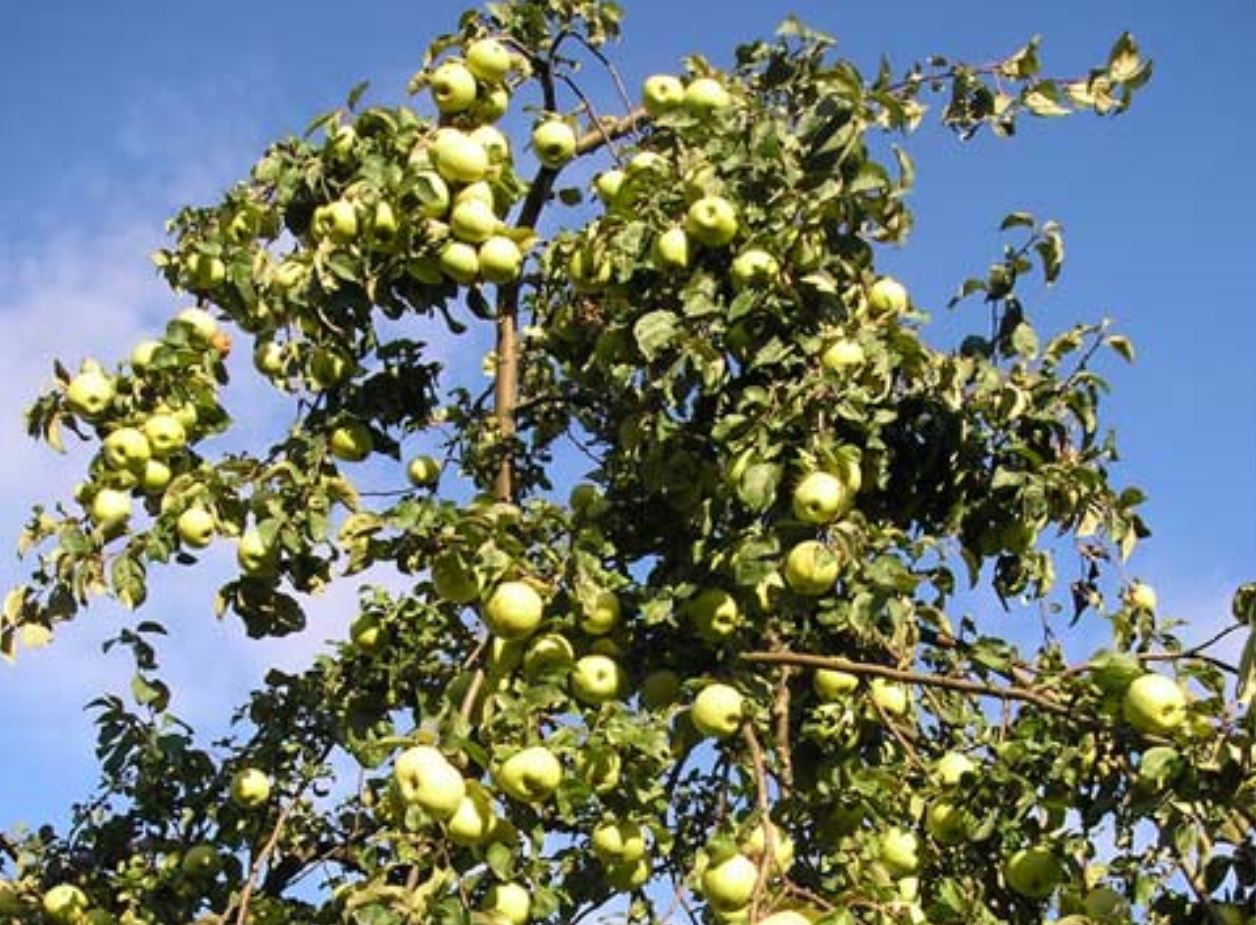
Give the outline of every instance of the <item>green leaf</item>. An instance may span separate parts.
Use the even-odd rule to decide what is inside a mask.
[[[1039,347],[1039,339],[1033,328],[1027,323],[1021,323],[1012,331],[1011,342],[1016,353],[1028,359],[1034,359],[1037,355]]]
[[[767,510],[774,504],[781,479],[784,473],[784,467],[776,463],[758,462],[747,467],[737,486],[738,497],[752,510],[760,513]]]
[[[1250,706],[1256,694],[1256,628],[1250,631],[1241,656],[1238,671],[1238,679],[1236,685],[1236,696],[1238,701],[1245,706]]]
[[[648,361],[655,359],[661,351],[675,339],[679,324],[677,316],[671,311],[660,309],[648,313],[639,318],[633,327],[633,334],[639,348]]]
[[[1008,214],[1003,220],[999,226],[1000,230],[1006,230],[1016,227],[1032,227],[1035,222],[1033,215],[1027,212],[1021,211]]]
[[[346,106],[349,110],[354,110],[364,94],[370,86],[370,80],[363,80],[356,84],[350,91],[347,97]]]
[[[1131,341],[1126,337],[1119,335],[1111,335],[1106,338],[1105,343],[1127,362],[1133,363],[1135,359],[1135,352]]]
[[[1022,96],[1021,101],[1028,110],[1035,115],[1042,117],[1056,117],[1068,115],[1071,111],[1060,104],[1060,98],[1058,89],[1054,83],[1049,81],[1044,81],[1026,90]]]

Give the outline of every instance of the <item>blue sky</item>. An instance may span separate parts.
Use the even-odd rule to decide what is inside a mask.
[[[1146,513],[1156,533],[1129,568],[1157,585],[1164,610],[1192,621],[1191,636],[1225,621],[1229,590],[1256,571],[1256,193],[1256,10],[1248,0],[1019,4],[975,2],[868,4],[629,0],[625,42],[617,53],[632,87],[651,72],[678,70],[681,55],[697,50],[726,65],[736,42],[768,33],[790,11],[839,38],[839,49],[871,73],[883,51],[900,67],[933,52],[987,62],[1041,33],[1049,72],[1073,75],[1102,60],[1114,36],[1129,28],[1156,63],[1156,77],[1129,114],[1113,121],[1026,122],[1012,143],[983,137],[964,146],[932,127],[906,142],[919,168],[916,230],[907,247],[884,258],[950,334],[966,322],[943,307],[957,284],[999,255],[998,220],[1016,208],[1064,223],[1068,253],[1064,277],[1031,309],[1046,331],[1108,314],[1139,348],[1137,366],[1104,363],[1116,391],[1107,408],[1125,455],[1117,477],[1149,491]],[[5,124],[0,154],[0,362],[9,386],[0,395],[0,423],[8,450],[0,459],[0,521],[13,536],[30,503],[69,488],[82,461],[57,461],[21,436],[19,411],[47,381],[53,355],[75,365],[83,356],[119,357],[177,307],[155,278],[146,256],[162,243],[164,220],[182,203],[208,201],[246,170],[263,144],[339,103],[358,79],[372,79],[372,99],[395,103],[428,38],[453,26],[461,6],[447,2],[346,4],[324,0],[174,4],[135,0],[121,7],[50,0],[10,6],[0,30],[0,105]],[[0,667],[0,827],[57,817],[94,782],[89,718],[80,707],[104,686],[126,684],[125,662],[99,656],[98,643],[123,617],[104,606],[13,667]],[[210,581],[186,571],[159,577],[151,605],[177,632],[165,655],[180,713],[213,729],[271,661],[301,666],[324,638],[340,635],[355,599],[352,585],[314,603],[316,628],[298,642],[249,644],[236,623],[215,624],[209,609]],[[276,405],[244,392],[242,431],[266,428]],[[6,586],[21,575],[8,556],[0,567]]]

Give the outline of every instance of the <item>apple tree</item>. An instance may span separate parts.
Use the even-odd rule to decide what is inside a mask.
[[[749,923],[1246,922],[1256,901],[1253,649],[1234,667],[1213,646],[1256,621],[1256,588],[1238,589],[1232,623],[1205,645],[1187,646],[1123,565],[1147,531],[1137,489],[1112,484],[1116,444],[1100,415],[1099,351],[1133,352],[1105,321],[1045,330],[1030,303],[1063,269],[1061,227],[1020,212],[1005,217],[1002,256],[960,287],[954,302],[983,305],[980,322],[955,350],[929,342],[928,314],[877,262],[909,236],[913,163],[900,143],[935,109],[951,131],[1011,136],[1024,117],[1123,113],[1151,70],[1128,35],[1102,64],[1075,78],[1044,76],[1037,42],[981,67],[941,57],[869,78],[833,53],[832,40],[790,19],[773,38],[739,46],[728,71],[697,54],[630,94],[611,58],[622,14],[604,0],[518,0],[491,4],[431,43],[410,86],[414,106],[367,106],[362,86],[300,137],[277,141],[217,203],[180,210],[156,264],[176,297],[169,327],[121,361],[64,369],[28,412],[29,433],[60,451],[75,436],[87,468],[73,499],[35,509],[19,538],[31,578],[4,599],[0,643],[11,658],[106,596],[136,612],[108,644],[134,657],[132,690],[94,700],[101,784],[68,826],[3,835],[0,918],[57,925],[502,923],[595,921]],[[310,597],[333,582],[363,582],[350,634],[299,672],[270,671],[223,740],[206,743],[177,715],[159,657],[170,628],[144,611],[152,570],[191,567],[214,544],[233,546],[237,565],[211,606],[259,639],[303,630]],[[290,403],[296,422],[277,442],[225,453],[213,440],[232,427],[226,358],[250,349],[259,383]],[[492,385],[481,392],[453,360],[491,338]],[[1092,658],[1069,661],[1067,639],[1082,632],[1109,640]],[[361,490],[368,472],[395,490]]]

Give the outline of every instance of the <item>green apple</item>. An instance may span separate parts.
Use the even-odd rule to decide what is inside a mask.
[[[901,283],[889,276],[885,276],[878,279],[871,287],[868,293],[868,304],[873,313],[879,315],[896,315],[906,311],[909,301],[907,290]]]
[[[770,822],[765,825],[762,821],[752,829],[740,844],[740,851],[758,864],[767,848],[767,831],[770,827],[773,840],[773,870],[778,873],[785,874],[793,867],[795,856],[795,846],[792,838],[775,824]]]
[[[646,856],[647,847],[645,829],[637,823],[628,821],[613,821],[600,824],[592,831],[591,844],[595,853],[604,864],[634,862]]]
[[[1130,909],[1129,900],[1121,893],[1110,886],[1099,886],[1087,892],[1082,901],[1082,906],[1087,916],[1099,922],[1126,922]]]
[[[284,373],[285,365],[285,352],[281,345],[272,340],[258,340],[253,352],[253,364],[256,371],[270,379],[277,379]]]
[[[473,130],[470,134],[471,138],[482,146],[487,154],[490,165],[500,165],[510,160],[510,150],[508,138],[497,128],[487,125],[482,125]]]
[[[436,133],[430,149],[432,160],[440,176],[448,182],[471,183],[482,179],[488,174],[490,167],[488,155],[483,146],[461,130],[441,127]]]
[[[641,151],[634,155],[629,161],[626,167],[626,176],[631,177],[636,177],[647,173],[662,174],[669,172],[670,163],[666,157],[654,151]]]
[[[450,215],[450,228],[455,237],[468,243],[479,244],[485,241],[497,231],[501,223],[492,206],[478,199],[467,199],[455,203]]]
[[[184,510],[177,519],[176,526],[177,532],[182,543],[191,548],[205,548],[211,543],[216,531],[215,519],[212,513],[197,504]]]
[[[907,713],[910,703],[910,698],[907,688],[902,685],[883,678],[873,678],[869,685],[872,701],[882,711],[889,716],[902,716]]]
[[[316,240],[329,240],[336,244],[347,244],[357,237],[359,225],[356,209],[352,203],[343,199],[339,199],[314,209],[312,231]]]
[[[612,169],[600,173],[595,177],[594,184],[595,191],[604,204],[613,205],[621,191],[627,175],[623,170]]]
[[[370,429],[362,422],[353,422],[333,428],[328,444],[331,454],[342,461],[358,462],[367,458],[373,452],[373,439]]]
[[[865,355],[863,349],[857,342],[847,338],[837,338],[826,346],[821,356],[821,363],[829,371],[839,375],[844,373],[848,370],[862,365],[865,360]]]
[[[753,896],[758,879],[758,866],[751,859],[740,853],[735,853],[719,863],[708,866],[701,876],[702,891],[705,898],[716,910],[724,912],[741,909],[747,906]]]
[[[694,115],[704,116],[728,106],[731,102],[731,96],[725,87],[716,79],[707,77],[694,79],[685,89],[683,101],[686,109]]]
[[[245,809],[255,809],[265,804],[269,799],[272,785],[270,777],[260,770],[255,768],[244,768],[235,774],[232,780],[230,788],[230,795],[233,802],[238,806]]]
[[[443,554],[436,558],[431,567],[431,576],[434,589],[437,595],[445,601],[456,604],[467,604],[479,595],[479,580],[473,569],[466,567],[455,554]]]
[[[237,563],[244,574],[253,577],[267,577],[275,573],[278,562],[278,548],[266,542],[259,531],[251,528],[244,532],[237,543]]]
[[[614,629],[618,625],[621,615],[621,607],[618,597],[613,591],[603,590],[598,592],[591,606],[585,609],[580,625],[582,630],[591,635],[604,635]]]
[[[707,247],[721,247],[731,242],[738,232],[739,227],[735,208],[728,200],[720,196],[709,195],[699,198],[690,206],[686,215],[685,230],[690,237]]]
[[[480,94],[471,110],[471,115],[478,123],[489,123],[496,122],[508,111],[510,100],[509,91],[503,86],[481,86]]]
[[[689,266],[689,239],[683,228],[678,226],[673,226],[656,237],[653,243],[651,253],[654,266],[662,271],[683,270]]]
[[[882,863],[893,877],[902,877],[913,875],[919,869],[918,840],[914,834],[898,828],[890,828],[881,835],[879,842],[879,856]]]
[[[168,413],[155,413],[147,418],[143,425],[143,431],[153,456],[163,458],[183,448],[187,442],[187,434],[184,426],[178,418]]]
[[[562,765],[549,749],[542,746],[530,746],[507,758],[498,768],[494,777],[499,787],[510,796],[522,802],[537,803],[547,800],[561,784],[563,776]]]
[[[146,370],[151,364],[156,354],[163,346],[161,341],[149,339],[142,341],[133,348],[130,357],[130,361],[133,368],[138,371]]]
[[[647,708],[653,710],[659,710],[664,709],[677,701],[681,692],[682,680],[676,672],[670,669],[657,669],[646,675],[641,684],[640,692],[642,704]]]
[[[813,675],[813,688],[818,697],[824,702],[835,702],[843,700],[858,687],[859,681],[857,675],[834,669],[818,668]]]
[[[1017,851],[1007,861],[1004,868],[1004,874],[1007,885],[1010,889],[1020,895],[1030,899],[1040,900],[1049,897],[1064,878],[1064,870],[1051,851],[1044,847],[1032,847]]]
[[[465,186],[456,193],[453,200],[454,206],[470,201],[480,202],[495,210],[496,198],[491,184],[484,179]]]
[[[465,50],[466,65],[475,77],[488,82],[499,83],[511,69],[511,56],[505,45],[493,38],[482,38],[471,43]]]
[[[964,776],[976,773],[977,765],[964,754],[957,752],[948,752],[939,759],[934,766],[934,776],[936,780],[942,787],[951,788],[959,786],[963,781]]]
[[[224,281],[226,274],[226,268],[224,262],[219,257],[202,253],[194,254],[189,263],[192,287],[203,290],[209,290],[219,285]]]
[[[642,87],[642,100],[644,108],[652,116],[658,116],[676,109],[685,102],[685,87],[677,76],[665,74],[656,74],[646,78]]]
[[[584,292],[596,292],[605,287],[610,280],[612,271],[611,263],[605,255],[594,255],[582,247],[573,251],[568,262],[568,275],[577,291]]]
[[[166,464],[158,460],[151,459],[146,462],[140,478],[140,483],[144,491],[149,494],[156,494],[165,490],[172,477],[172,471]]]
[[[450,241],[443,246],[439,254],[439,263],[441,271],[451,280],[460,284],[469,284],[475,281],[480,271],[478,249],[472,245],[459,241]]]
[[[784,570],[785,583],[797,594],[808,596],[822,595],[832,590],[840,570],[840,561],[833,551],[820,541],[808,540],[796,544],[787,555]]]
[[[727,738],[736,733],[745,717],[745,709],[744,698],[736,689],[726,684],[716,682],[709,684],[700,691],[694,700],[690,717],[696,730],[704,736],[719,739]]]
[[[478,252],[478,260],[480,273],[485,281],[500,284],[512,282],[518,278],[522,269],[523,255],[518,245],[510,238],[503,235],[493,235],[482,243]]]
[[[491,632],[504,639],[522,639],[532,634],[540,624],[544,613],[544,603],[540,595],[529,583],[522,581],[505,581],[495,588],[484,607],[484,620]]]
[[[50,920],[58,925],[67,925],[74,922],[86,912],[89,904],[86,894],[77,886],[70,884],[58,884],[45,892],[42,898],[42,909]]]
[[[452,114],[462,112],[470,108],[476,99],[477,87],[475,76],[467,66],[457,61],[449,61],[440,65],[432,72],[429,83],[433,99],[439,111],[444,114]]]
[[[734,633],[741,622],[739,609],[735,599],[729,593],[717,588],[708,588],[703,590],[686,604],[686,612],[693,621],[699,634],[705,639],[716,642],[726,639]]]
[[[730,277],[734,287],[739,289],[754,286],[765,286],[775,281],[780,271],[779,263],[773,255],[760,248],[748,248],[735,257],[730,268]]]
[[[95,494],[90,506],[90,515],[94,523],[104,531],[125,524],[131,516],[131,499],[127,493],[113,488],[103,488]]]
[[[617,890],[626,892],[638,889],[648,882],[653,872],[649,857],[643,857],[633,861],[613,862],[606,865],[604,871],[608,883]]]
[[[370,654],[379,651],[386,641],[386,633],[378,618],[374,614],[367,612],[362,612],[352,622],[349,629],[349,635],[350,641],[355,648],[364,653]]]
[[[148,439],[140,429],[130,426],[119,428],[108,435],[102,443],[102,450],[106,463],[114,469],[142,471],[145,464],[153,455]]]
[[[616,699],[625,686],[625,678],[619,664],[612,658],[605,655],[591,654],[578,659],[570,676],[570,682],[573,695],[586,704],[595,705],[612,701]]]
[[[192,342],[204,345],[210,344],[219,332],[219,327],[215,319],[207,310],[197,307],[188,307],[179,311],[174,318],[174,324],[183,328],[189,333]]]
[[[1157,594],[1152,586],[1141,581],[1135,580],[1127,587],[1124,593],[1124,598],[1128,606],[1133,609],[1153,613],[1157,610]]]
[[[333,159],[342,161],[347,159],[352,153],[358,137],[356,130],[350,125],[335,124],[328,129],[328,149]]]
[[[441,465],[434,457],[426,455],[420,455],[411,460],[407,467],[407,478],[414,487],[432,487],[438,482],[441,472]]]
[[[556,633],[546,633],[532,638],[523,656],[523,671],[530,680],[546,675],[569,671],[575,661],[575,653],[571,642],[563,635]]]
[[[270,278],[271,283],[282,292],[289,292],[294,289],[304,281],[307,275],[306,267],[297,260],[283,260],[274,270]]]
[[[1122,706],[1123,716],[1132,727],[1141,733],[1167,735],[1180,726],[1186,718],[1187,701],[1185,693],[1179,684],[1172,679],[1156,673],[1146,673],[1135,679],[1126,690]]]
[[[416,174],[412,185],[414,193],[419,202],[419,213],[426,217],[438,219],[447,216],[451,202],[451,194],[447,183],[440,173],[430,170],[424,170]]]
[[[527,888],[515,882],[494,883],[487,892],[483,911],[493,920],[501,919],[507,925],[525,925],[529,919],[531,910],[531,895]]]
[[[924,820],[925,829],[940,845],[957,845],[967,839],[969,830],[969,819],[965,811],[954,803],[944,800],[932,802],[926,809]]]
[[[792,496],[792,505],[794,516],[803,522],[820,525],[830,523],[843,513],[849,505],[850,493],[846,485],[838,477],[828,472],[816,471],[807,474],[797,485]]]
[[[457,812],[467,792],[466,782],[461,774],[436,747],[428,745],[418,745],[410,748],[398,755],[394,763],[393,776],[401,796],[406,803],[419,806],[437,820],[448,820]]]
[[[201,843],[193,846],[184,854],[180,866],[183,873],[189,877],[200,880],[211,879],[217,876],[222,867],[222,859],[214,845],[206,843]]]
[[[399,220],[391,204],[386,201],[378,201],[375,206],[371,220],[371,230],[376,240],[384,241],[391,240],[397,233],[399,229]]]
[[[463,846],[480,845],[489,841],[498,823],[498,819],[489,793],[477,780],[466,780],[466,792],[455,811],[446,823],[446,832],[451,841]]]
[[[534,127],[531,138],[533,147],[539,160],[544,167],[551,169],[558,169],[574,157],[578,140],[573,129],[565,120],[549,118],[540,122]]]
[[[109,406],[115,395],[115,387],[112,379],[103,372],[98,365],[94,364],[85,364],[82,370],[72,378],[66,388],[65,395],[67,405],[73,413],[86,419],[92,419],[101,415]]]

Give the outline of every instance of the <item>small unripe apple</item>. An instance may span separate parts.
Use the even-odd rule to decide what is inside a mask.
[[[86,367],[69,381],[65,391],[66,402],[70,410],[78,416],[91,420],[101,415],[108,407],[115,395],[115,388],[112,380],[97,365]]]
[[[796,544],[787,555],[784,570],[785,583],[796,593],[807,596],[822,595],[832,590],[840,571],[840,560],[835,553],[820,541],[808,540]]]
[[[722,683],[712,683],[703,688],[692,703],[691,719],[695,728],[704,736],[723,739],[732,735],[739,729],[744,718],[744,698],[735,688]]]
[[[510,160],[510,150],[508,138],[494,126],[482,125],[473,130],[470,134],[471,139],[481,145],[484,149],[491,165],[500,165]]]
[[[625,679],[621,668],[614,659],[604,655],[592,654],[578,659],[570,676],[570,682],[573,695],[583,702],[593,705],[610,702],[618,698],[625,685]]]
[[[604,288],[610,280],[612,271],[611,263],[605,255],[594,255],[582,247],[572,252],[568,262],[568,275],[577,291],[584,292],[596,292]]]
[[[103,530],[108,530],[126,523],[131,515],[131,500],[129,495],[122,491],[110,488],[103,488],[95,494],[90,506],[90,515],[94,523]]]
[[[133,348],[130,357],[130,361],[133,368],[138,371],[146,370],[151,364],[155,355],[163,346],[161,341],[149,339],[142,341]]]
[[[665,74],[657,74],[646,78],[642,88],[642,100],[644,108],[652,116],[658,116],[677,108],[685,102],[685,87],[677,76]]]
[[[702,77],[694,80],[685,88],[683,101],[686,108],[695,115],[705,116],[719,109],[727,107],[731,102],[731,97],[728,91],[718,80],[708,77]]]
[[[919,867],[918,840],[914,834],[897,828],[890,828],[882,834],[879,845],[881,862],[894,877],[903,877],[915,874]]]
[[[703,896],[715,909],[725,912],[741,909],[747,906],[753,896],[758,879],[758,867],[752,860],[739,852],[717,864],[708,866],[701,878]]]
[[[1099,922],[1121,922],[1126,921],[1130,910],[1129,900],[1121,893],[1109,886],[1100,886],[1087,892],[1082,901],[1083,908],[1087,916]]]
[[[135,427],[122,427],[109,434],[102,443],[102,450],[106,463],[112,468],[121,470],[125,469],[141,471],[152,455],[151,447],[143,432]]]
[[[425,170],[416,174],[413,184],[413,189],[418,200],[420,213],[427,218],[442,218],[447,215],[451,202],[450,190],[444,178],[437,171]]]
[[[352,622],[349,631],[350,641],[355,648],[364,653],[370,654],[379,651],[386,640],[386,636],[384,628],[379,621],[377,616],[369,612],[360,613]]]
[[[677,701],[681,691],[681,678],[676,672],[670,669],[659,669],[649,673],[642,681],[640,690],[642,704],[649,709],[656,710],[664,709]]]
[[[910,702],[908,691],[904,686],[883,678],[873,678],[868,685],[873,703],[889,716],[901,716],[907,713]]]
[[[824,367],[835,374],[841,374],[848,370],[862,365],[865,359],[865,355],[861,346],[855,341],[845,338],[838,338],[830,343],[825,349],[821,356],[821,362]]]
[[[626,173],[628,177],[636,177],[646,173],[662,174],[668,172],[670,165],[668,159],[658,152],[652,151],[640,151],[631,158],[626,167]]]
[[[486,894],[484,910],[492,920],[500,920],[507,925],[526,925],[530,917],[531,905],[531,893],[523,886],[515,882],[494,883]]]
[[[1127,588],[1124,595],[1127,605],[1133,609],[1153,613],[1157,610],[1157,594],[1152,586],[1141,581],[1134,581]]]
[[[489,172],[490,165],[488,155],[483,146],[461,130],[443,127],[437,131],[430,150],[432,160],[440,176],[448,182],[470,183],[483,179]]]
[[[187,434],[184,426],[177,417],[168,413],[154,413],[143,423],[143,432],[147,440],[153,456],[163,458],[183,448],[187,442]]]
[[[468,243],[479,244],[485,241],[497,231],[501,223],[492,206],[478,199],[468,199],[455,203],[450,215],[450,228],[455,237]]]
[[[957,752],[948,752],[934,765],[934,777],[942,787],[952,788],[961,784],[965,775],[974,774],[977,770],[977,765],[964,754]]]
[[[222,860],[217,850],[212,844],[200,843],[190,848],[184,855],[180,864],[180,868],[185,875],[198,880],[207,880],[216,877],[222,867]]]
[[[530,680],[546,675],[570,670],[575,661],[575,653],[572,644],[566,637],[556,633],[548,633],[532,638],[523,657],[523,671]]]
[[[803,522],[820,525],[830,523],[845,511],[849,502],[849,492],[843,482],[830,472],[816,471],[807,474],[797,485],[792,497],[792,508],[795,517]]]
[[[623,184],[627,176],[624,171],[617,169],[611,169],[598,174],[594,181],[594,187],[597,194],[604,204],[613,205],[622,188]]]
[[[255,809],[265,804],[269,800],[271,789],[271,781],[268,775],[256,768],[245,768],[235,774],[232,780],[230,791],[231,798],[234,803],[244,809]]]
[[[334,160],[344,161],[351,155],[358,138],[356,130],[350,125],[335,124],[328,129],[328,150]],[[242,212],[237,218],[245,217]]]
[[[499,40],[492,38],[482,38],[471,43],[466,50],[466,65],[476,78],[498,84],[511,69],[511,58],[509,50]]]
[[[471,110],[471,116],[479,123],[493,123],[500,119],[509,109],[510,97],[509,91],[503,86],[481,86],[479,95]]]
[[[193,506],[188,508],[178,517],[176,526],[179,537],[183,544],[192,548],[206,548],[211,542],[215,533],[215,520],[213,515],[202,506]]]
[[[626,821],[616,821],[601,824],[593,830],[590,841],[594,851],[602,862],[606,864],[617,862],[635,862],[645,856],[647,847],[645,831],[638,823]]]
[[[202,345],[208,345],[219,332],[219,327],[216,321],[210,313],[204,309],[197,307],[189,307],[183,309],[176,314],[173,323],[187,331],[192,342]]]
[[[209,254],[199,253],[192,256],[189,266],[192,286],[198,289],[205,290],[213,289],[225,280],[226,268],[221,258]]]
[[[793,866],[796,849],[792,838],[775,823],[760,821],[740,843],[740,850],[758,864],[767,848],[767,829],[771,831],[773,843],[773,871],[784,874],[789,872]]]
[[[312,223],[312,233],[317,240],[329,240],[337,244],[345,244],[354,240],[357,236],[359,228],[357,213],[353,204],[342,198],[315,208]]]
[[[873,313],[879,315],[895,315],[903,313],[907,309],[909,302],[908,294],[906,288],[892,277],[886,276],[878,279],[871,287],[868,294],[868,304]]]
[[[689,261],[689,246],[688,237],[682,227],[674,226],[661,233],[655,240],[651,251],[654,265],[661,270],[682,270],[688,267]]]
[[[144,491],[149,494],[156,494],[164,491],[172,477],[172,471],[166,464],[158,460],[151,459],[146,462],[140,479],[140,483]]]
[[[328,444],[331,454],[341,460],[349,462],[358,462],[367,458],[373,452],[373,439],[370,429],[362,422],[353,422],[336,427],[332,432]]]
[[[591,607],[586,610],[580,625],[582,630],[592,635],[604,635],[612,630],[619,622],[621,614],[621,607],[618,597],[614,592],[607,590],[598,592]]]
[[[371,221],[371,231],[375,239],[379,241],[388,241],[394,237],[399,229],[399,221],[391,204],[386,201],[378,201],[375,206]]]
[[[452,765],[438,749],[432,746],[421,745],[412,747],[401,753],[395,760],[393,774],[401,796],[405,802],[421,807],[434,818],[444,820],[451,818],[457,811],[466,793],[466,783],[460,772]]]
[[[289,292],[301,284],[307,275],[306,267],[301,263],[295,260],[283,260],[274,270],[270,278],[271,283],[282,292]]]
[[[446,823],[446,832],[451,841],[466,846],[483,844],[490,840],[499,821],[497,817],[488,791],[476,780],[466,780],[466,792],[457,809]]]
[[[605,866],[605,874],[607,882],[615,889],[624,892],[636,890],[648,882],[652,874],[652,866],[648,857],[643,857],[632,861],[612,862]]]
[[[1147,673],[1135,679],[1126,690],[1122,705],[1123,715],[1133,728],[1142,733],[1161,735],[1167,735],[1180,726],[1186,718],[1187,699],[1184,692],[1179,684],[1172,679],[1156,673]]]
[[[272,544],[268,544],[257,529],[247,529],[237,543],[237,563],[244,574],[253,577],[267,577],[275,573],[278,562],[278,549]]]
[[[85,893],[77,886],[70,884],[59,884],[44,892],[41,905],[48,918],[58,925],[69,925],[74,922],[87,910],[89,902]]]
[[[553,753],[543,746],[532,746],[522,750],[504,761],[497,770],[495,779],[502,790],[512,797],[522,802],[537,803],[548,799],[561,784],[563,775],[562,766]]]
[[[780,271],[779,263],[773,255],[761,248],[750,248],[743,251],[734,258],[730,268],[730,277],[733,284],[737,289],[753,286],[765,286],[775,281]]]
[[[474,74],[466,65],[456,61],[448,61],[438,66],[432,73],[429,84],[435,104],[441,113],[450,114],[462,112],[470,108],[476,98],[477,86]]]
[[[693,620],[700,635],[708,640],[717,642],[727,638],[735,632],[740,623],[740,613],[736,601],[729,593],[717,588],[707,588],[702,591],[686,605],[686,611]]]
[[[738,230],[738,223],[735,209],[729,201],[719,196],[703,196],[691,205],[686,216],[685,229],[689,236],[708,247],[721,247],[732,241]]]
[[[482,243],[477,254],[480,273],[485,281],[498,284],[511,282],[518,278],[522,269],[523,255],[517,244],[510,238],[503,235],[493,235]]]
[[[417,487],[430,487],[436,484],[440,477],[441,469],[440,462],[431,456],[421,455],[411,460],[407,467],[407,476],[411,484]]]
[[[268,378],[275,379],[281,376],[284,371],[285,363],[284,351],[281,345],[272,340],[261,340],[256,344],[253,354],[253,365],[257,371]]]
[[[813,688],[820,699],[825,702],[834,702],[843,700],[858,687],[859,681],[857,675],[834,669],[818,668],[813,675]]]
[[[484,619],[490,631],[503,639],[522,639],[532,634],[540,624],[544,613],[544,603],[541,597],[531,585],[522,581],[506,581],[496,587],[484,607]]]
[[[1004,874],[1008,887],[1015,892],[1029,899],[1041,900],[1051,895],[1063,878],[1064,872],[1059,862],[1048,848],[1041,847],[1032,847],[1017,851],[1008,860],[1004,868]]]
[[[939,844],[948,845],[959,844],[968,838],[969,820],[964,810],[955,804],[941,799],[930,804],[926,810],[924,820],[925,829]]]
[[[468,284],[476,280],[480,272],[478,249],[472,245],[459,241],[450,241],[443,246],[439,254],[439,263],[441,271],[451,280],[460,284]]]
[[[571,126],[563,120],[551,118],[538,123],[532,133],[532,144],[539,160],[544,167],[551,169],[559,168],[571,160],[575,153],[577,141],[575,133]]]

